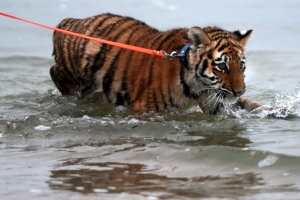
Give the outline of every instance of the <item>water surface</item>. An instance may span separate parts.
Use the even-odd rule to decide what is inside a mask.
[[[54,26],[65,17],[84,17],[104,12],[110,12],[133,16],[161,29],[192,26],[219,25],[229,30],[254,28],[254,37],[248,42],[246,80],[248,90],[245,94],[275,109],[258,113],[250,113],[239,111],[225,115],[211,116],[201,113],[197,107],[184,112],[135,114],[125,107],[118,107],[90,99],[79,100],[73,97],[62,97],[54,86],[49,75],[49,69],[53,64],[51,31],[45,30],[9,19],[1,18],[0,59],[0,194],[3,199],[131,199],[300,199],[300,128],[299,123],[300,107],[299,77],[300,71],[298,59],[299,51],[299,2],[295,0],[282,3],[270,1],[253,1],[236,4],[234,0],[221,3],[214,1],[202,1],[197,4],[193,1],[132,1],[123,2],[111,1],[107,2],[95,1],[86,2],[61,0],[53,1],[0,1],[3,11]],[[294,115],[285,115],[279,108],[288,108]]]

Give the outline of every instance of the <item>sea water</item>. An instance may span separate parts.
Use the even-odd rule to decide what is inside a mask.
[[[70,17],[82,18],[106,12],[132,16],[162,30],[180,27],[218,25],[228,30],[253,29],[253,36],[247,44],[246,95],[261,102],[266,109],[259,112],[236,111],[223,115],[212,116],[201,113],[197,107],[183,112],[135,114],[127,108],[122,106],[117,107],[101,101],[97,102],[61,96],[51,81],[49,70],[54,63],[52,56],[52,31],[2,17],[0,21],[0,72],[0,195],[2,199],[136,199],[300,199],[300,120],[299,63],[300,41],[299,34],[300,30],[299,15],[300,2],[295,0],[283,1],[223,1],[192,1],[164,0],[90,1],[68,0],[42,1],[26,0],[6,1],[0,0],[1,10],[24,18],[53,26],[57,25],[63,18]]]

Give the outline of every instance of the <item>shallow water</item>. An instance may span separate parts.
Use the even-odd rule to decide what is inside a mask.
[[[257,113],[250,113],[239,111],[217,116],[204,115],[196,108],[180,113],[151,113],[136,115],[125,107],[118,107],[90,99],[78,100],[72,97],[62,97],[55,88],[49,76],[49,68],[53,65],[51,37],[51,32],[47,31],[7,19],[1,19],[0,26],[6,27],[4,34],[8,39],[1,38],[0,76],[0,199],[18,199],[22,198],[39,199],[195,199],[300,199],[300,125],[300,106],[299,76],[300,70],[298,61],[299,49],[297,34],[299,28],[294,24],[299,1],[288,1],[283,5],[269,4],[265,14],[260,14],[261,9],[268,4],[254,1],[235,6],[243,8],[246,15],[231,21],[216,16],[215,23],[230,28],[236,28],[251,19],[254,19],[244,26],[257,28],[257,34],[248,43],[246,81],[248,90],[246,95],[258,100],[273,109]],[[129,1],[122,9],[114,7],[115,1],[104,3],[100,9],[85,5],[87,9],[79,9],[84,6],[78,1],[72,4],[66,1],[42,1],[24,1],[17,3],[0,1],[7,12],[54,25],[63,18],[69,16],[86,16],[107,11],[138,17],[141,12],[139,8],[149,8],[141,18],[152,24],[158,23],[157,28],[182,27],[186,14],[176,20],[171,20],[180,15],[182,9],[190,9],[196,13],[197,9],[188,3],[182,6],[176,1]],[[258,19],[275,22],[269,15],[279,8],[287,12],[276,24],[269,24],[269,31],[276,30],[276,34],[266,38],[264,26]],[[224,7],[233,9],[234,2],[229,1],[216,8],[222,15]],[[208,10],[214,7],[214,2],[199,5],[204,13],[208,14]],[[280,108],[288,108],[293,114],[286,115]],[[163,16],[167,21],[158,20],[151,14]],[[284,44],[271,42],[283,37]],[[197,20],[191,20],[187,26],[198,24]],[[28,9],[17,10],[19,5]],[[50,14],[55,11],[56,15],[51,18]],[[210,17],[206,23],[214,22]],[[17,26],[21,32],[14,32]],[[96,1],[91,1],[93,5],[97,5]],[[285,24],[286,30],[279,24]]]

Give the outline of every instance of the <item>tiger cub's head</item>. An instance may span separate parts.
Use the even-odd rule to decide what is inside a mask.
[[[252,32],[252,30],[247,31],[245,34],[241,34],[239,31],[229,32],[216,27],[209,27],[202,29],[198,27],[193,27],[188,32],[188,37],[191,43],[189,55],[189,64],[192,71],[191,71],[194,76],[195,81],[202,84],[205,88],[214,90],[219,95],[223,97],[231,97],[235,98],[240,96],[245,92],[244,73],[246,66],[246,62],[244,54],[244,47]]]

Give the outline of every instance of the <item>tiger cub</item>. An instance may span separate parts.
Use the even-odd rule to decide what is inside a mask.
[[[179,59],[166,59],[123,49],[112,46],[83,39],[54,31],[53,38],[55,65],[51,67],[50,72],[53,81],[62,95],[76,95],[81,96],[101,92],[107,101],[117,105],[128,105],[136,112],[182,110],[192,106],[199,105],[203,112],[213,114],[222,110],[224,99],[235,99],[234,107],[241,107],[250,111],[260,106],[258,102],[249,98],[240,96],[245,92],[244,73],[246,66],[246,60],[244,54],[244,47],[252,32],[252,29],[243,34],[237,31],[229,32],[217,27],[208,27],[202,28],[198,27],[174,29],[163,32],[133,18],[115,15],[109,13],[83,19],[68,18],[61,21],[57,27],[63,29],[90,36],[150,49],[161,50],[168,52],[176,51],[186,53]]]

